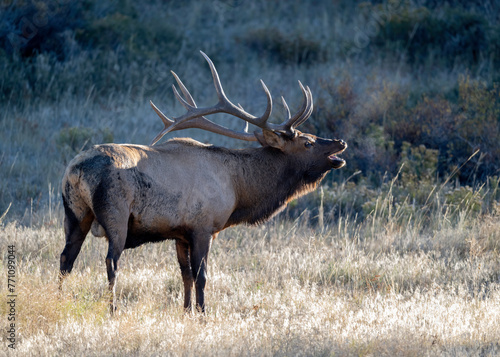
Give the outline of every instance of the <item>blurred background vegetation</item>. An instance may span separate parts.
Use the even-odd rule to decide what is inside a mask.
[[[147,103],[151,98],[168,116],[182,113],[169,88],[173,82],[170,71],[175,69],[201,106],[211,104],[216,100],[209,71],[198,51],[203,50],[216,64],[229,97],[257,115],[266,105],[257,79],[263,78],[276,99],[285,95],[293,110],[300,105],[301,97],[297,79],[311,87],[315,101],[315,112],[302,129],[321,136],[343,138],[350,145],[344,156],[348,167],[330,174],[323,189],[290,206],[286,214],[296,217],[306,212],[313,222],[320,216],[334,220],[346,214],[361,220],[376,214],[396,215],[403,221],[419,212],[453,211],[458,205],[478,214],[499,209],[500,139],[500,7],[495,0],[464,1],[404,0],[361,2],[344,0],[286,1],[246,1],[240,0],[135,2],[128,0],[105,1],[87,0],[0,1],[0,216],[8,211],[3,219],[29,223],[38,217],[49,224],[60,208],[60,182],[66,165],[74,155],[94,144],[106,142],[128,142],[147,145],[163,126]],[[218,145],[241,147],[245,144],[194,130],[178,133]],[[226,126],[242,127],[229,118],[219,117]],[[273,120],[279,121],[282,109],[277,103]]]

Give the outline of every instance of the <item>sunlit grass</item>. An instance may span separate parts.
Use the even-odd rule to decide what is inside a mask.
[[[378,217],[375,231],[370,220],[356,224],[326,224],[321,230],[296,221],[277,220],[258,227],[239,227],[225,231],[215,240],[210,256],[209,277],[206,295],[208,310],[206,316],[184,314],[182,308],[183,290],[173,242],[146,245],[124,253],[116,289],[119,309],[114,319],[109,316],[107,286],[104,259],[107,244],[104,239],[88,237],[71,275],[65,280],[62,293],[57,290],[58,257],[64,245],[64,237],[58,222],[48,226],[25,228],[12,223],[3,226],[0,235],[2,246],[15,243],[18,254],[17,288],[18,353],[24,355],[148,355],[152,354],[185,355],[451,355],[494,355],[500,352],[500,250],[500,218],[492,213],[485,216],[466,215],[462,220],[442,224],[442,229],[412,229],[412,220],[406,229],[387,229]],[[7,295],[5,283],[0,294]],[[6,307],[0,309],[5,319]]]

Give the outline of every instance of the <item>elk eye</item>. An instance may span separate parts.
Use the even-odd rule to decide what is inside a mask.
[[[304,144],[306,148],[311,148],[314,144],[313,142],[307,141],[308,142],[304,142],[306,143]]]

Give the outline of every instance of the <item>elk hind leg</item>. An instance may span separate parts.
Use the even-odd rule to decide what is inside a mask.
[[[66,243],[60,258],[59,290],[62,290],[62,283],[64,279],[71,271],[75,261],[81,249],[81,247],[90,229],[93,218],[93,216],[90,210],[82,216],[84,218],[78,219],[72,209],[67,204],[65,198],[63,200],[65,211],[64,227],[65,231]]]

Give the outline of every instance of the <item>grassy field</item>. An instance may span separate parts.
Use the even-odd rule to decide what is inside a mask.
[[[59,218],[36,227],[23,227],[13,223],[5,224],[0,231],[0,246],[14,245],[17,252],[16,301],[17,355],[307,355],[492,356],[500,354],[500,212],[478,216],[461,207],[456,218],[444,215],[423,227],[414,220],[400,226],[395,218],[379,216],[361,223],[342,218],[335,222],[326,221],[322,228],[309,226],[301,216],[294,221],[277,219],[260,227],[239,227],[225,231],[215,241],[211,252],[207,293],[208,311],[206,316],[183,314],[182,282],[172,242],[147,245],[124,253],[117,286],[119,312],[113,319],[109,316],[106,278],[104,261],[107,245],[104,239],[88,237],[71,275],[65,282],[62,294],[57,289],[58,258],[65,242]],[[4,269],[0,295],[8,296]],[[9,307],[2,303],[0,310],[5,323]],[[2,267],[6,267],[7,252],[4,247]],[[2,344],[8,343],[3,333]]]
[[[0,355],[283,355],[500,356],[500,43],[499,7],[491,0],[437,2],[433,1],[314,1],[307,5],[302,1],[151,1],[146,4],[126,0],[46,1],[0,1],[0,73],[0,301],[8,301],[9,245],[16,248],[15,286],[16,352],[8,350],[8,333],[1,333]],[[103,142],[146,144],[164,127],[149,105],[150,99],[170,117],[184,113],[171,92],[171,69],[179,75],[201,107],[214,104],[216,97],[208,67],[197,51],[202,50],[213,59],[229,99],[260,116],[267,102],[258,80],[263,78],[276,104],[270,121],[281,122],[283,111],[278,98],[284,95],[292,111],[300,106],[301,94],[297,80],[312,88],[315,110],[301,129],[324,137],[345,139],[350,146],[342,156],[348,165],[327,176],[321,189],[289,205],[286,211],[263,226],[230,228],[219,235],[210,253],[206,316],[183,314],[183,288],[173,242],[143,246],[123,253],[117,287],[119,314],[109,318],[105,262],[106,241],[89,235],[61,294],[57,288],[59,257],[64,245],[60,181],[68,161],[82,150]],[[191,129],[178,134],[223,147],[243,147],[249,144]],[[0,327],[7,331],[10,305],[1,303]],[[221,116],[215,120],[236,129],[243,127],[239,121]]]

